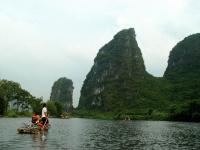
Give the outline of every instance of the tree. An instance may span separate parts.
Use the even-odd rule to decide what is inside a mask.
[[[21,88],[20,84],[12,81],[4,80],[0,80],[0,115],[4,115],[7,111],[8,105],[9,102],[14,100],[16,101],[15,105],[17,105],[17,110],[15,111],[19,111],[19,106],[22,110],[23,111],[27,111],[29,108],[30,105],[33,109],[33,111],[37,111],[37,112],[41,111],[41,107],[40,105],[41,99],[36,98],[32,96],[29,92]]]
[[[59,117],[60,117],[63,112],[63,107],[61,103],[57,101],[54,102],[54,103],[57,109],[57,113],[56,116]]]
[[[52,116],[57,116],[57,109],[54,102],[49,100],[48,102],[47,100],[47,104],[48,114],[50,114]]]

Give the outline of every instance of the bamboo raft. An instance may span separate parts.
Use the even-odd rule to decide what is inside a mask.
[[[47,132],[49,130],[50,126],[49,124],[45,126],[44,127],[44,128],[37,127],[33,126],[34,127],[30,126],[27,126],[19,128],[17,130],[19,134],[38,134],[43,132]]]
[[[36,134],[40,133],[39,129],[31,128],[19,128],[17,129],[18,133],[23,134]]]

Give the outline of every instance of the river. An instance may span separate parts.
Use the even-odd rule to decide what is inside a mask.
[[[106,120],[86,119],[73,118],[69,119],[49,119],[52,126],[48,133],[44,135],[40,134],[39,135],[19,134],[17,133],[17,129],[21,126],[23,122],[28,122],[30,118],[0,118],[0,149],[3,150],[48,150],[57,150],[61,149],[66,150],[82,150],[86,149],[93,150],[99,149],[108,150],[116,150],[120,149],[124,150],[131,149],[147,150],[145,149],[154,150],[174,150],[178,149],[185,150],[200,150],[200,124],[198,123],[175,122],[161,121],[110,121]]]

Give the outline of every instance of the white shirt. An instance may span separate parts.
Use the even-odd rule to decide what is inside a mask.
[[[45,107],[43,107],[42,112],[42,117],[46,117],[45,113],[47,113],[47,108]]]

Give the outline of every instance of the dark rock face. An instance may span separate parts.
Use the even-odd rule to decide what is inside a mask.
[[[94,61],[94,65],[93,65],[84,82],[83,86],[81,90],[81,94],[78,108],[97,108],[101,110],[108,111],[117,108],[121,107],[125,107],[131,104],[135,100],[139,97],[140,89],[141,88],[139,83],[143,81],[140,81],[145,78],[150,76],[145,69],[144,63],[140,49],[135,38],[135,32],[133,28],[123,30],[116,34],[112,40],[101,48],[98,53]]]
[[[115,118],[120,119],[127,115],[132,115],[132,118],[137,118],[137,115],[142,116],[145,118],[153,118],[168,119],[184,121],[199,121],[200,119],[199,107],[200,101],[200,43],[200,34],[195,34],[185,38],[185,39],[177,44],[172,50],[169,57],[168,66],[163,77],[154,77],[146,72],[141,52],[136,41],[134,29],[126,29],[117,33],[111,41],[100,49],[94,61],[94,63],[84,82],[81,90],[81,94],[79,102],[78,110],[87,116],[88,115],[95,116],[99,111],[109,115],[112,114]]]
[[[53,84],[51,93],[50,100],[55,101],[57,101],[61,103],[62,104],[63,104],[65,112],[66,111],[71,111],[73,107],[72,105],[72,101],[73,89],[74,89],[72,80],[68,79],[64,77],[59,79]]]
[[[180,42],[174,47],[170,53],[169,59],[168,62],[168,66],[165,72],[164,76],[167,78],[171,78],[179,76],[184,76],[187,74],[200,74],[200,34],[198,33],[199,34],[194,34],[185,38],[184,40]]]
[[[168,80],[173,83],[171,97],[172,100],[186,100],[199,99],[200,95],[200,78],[199,80],[200,72],[200,34],[198,33],[187,37],[176,45],[172,50],[170,54],[168,62],[168,66],[165,72],[164,77]]]

